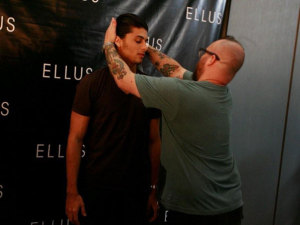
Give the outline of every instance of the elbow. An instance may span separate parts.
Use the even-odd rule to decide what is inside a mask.
[[[123,83],[125,82],[117,82],[117,84],[118,88],[126,94],[129,94],[130,93],[127,86]]]

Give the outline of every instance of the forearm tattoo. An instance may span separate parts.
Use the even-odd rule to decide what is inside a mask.
[[[158,50],[154,48],[152,48],[150,49],[153,54],[157,54],[160,59],[169,58],[169,57]]]
[[[108,65],[109,68],[112,74],[118,78],[116,79],[123,79],[123,78],[127,73],[125,67],[125,63],[120,57],[114,45],[110,45],[105,48],[105,52]]]
[[[180,67],[178,65],[164,64],[162,68],[159,69],[162,74],[164,74],[164,75],[169,77],[171,74],[172,73],[177,69]]]
[[[153,55],[153,60],[155,55],[156,55],[156,62],[155,60],[154,64],[159,71],[165,76],[171,76],[171,75],[175,70],[179,68],[179,66],[175,64],[174,65],[169,63],[162,63],[162,60],[168,59],[172,59],[170,57],[162,53],[156,49],[152,48],[151,47],[151,51]]]

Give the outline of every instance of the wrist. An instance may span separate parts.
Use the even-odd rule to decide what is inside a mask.
[[[104,41],[104,43],[102,47],[103,52],[105,49],[106,48],[109,46],[114,45],[114,43],[109,41]]]
[[[73,187],[67,187],[66,192],[66,194],[71,195],[77,195],[78,194],[78,190],[76,186],[71,186]]]
[[[150,185],[150,189],[153,190],[157,190],[157,185]]]

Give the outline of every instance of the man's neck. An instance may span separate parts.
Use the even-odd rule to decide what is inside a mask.
[[[136,73],[137,69],[137,64],[131,63],[124,59],[123,59],[129,67],[132,72],[135,73]]]
[[[131,66],[129,66],[129,67],[132,72],[135,73],[137,72],[137,65],[135,64]]]
[[[199,79],[197,80],[200,81],[207,81],[214,84],[218,85],[225,86],[227,83],[216,77],[207,75],[201,75]]]
[[[212,79],[202,79],[204,80],[199,79],[199,81],[207,81],[214,84],[223,86],[227,85],[225,83],[218,80]]]

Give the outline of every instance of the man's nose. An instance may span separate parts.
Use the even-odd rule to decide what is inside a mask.
[[[143,43],[142,49],[143,51],[147,51],[148,47],[148,45],[146,41]]]

